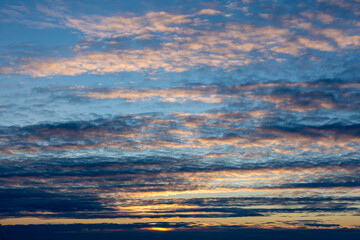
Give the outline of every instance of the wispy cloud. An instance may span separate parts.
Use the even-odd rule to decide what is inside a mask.
[[[265,22],[257,23],[217,22],[211,19],[206,19],[206,16],[219,15],[225,15],[221,12],[213,9],[202,9],[197,12],[185,14],[180,14],[164,12],[148,12],[142,15],[126,14],[110,16],[93,15],[77,17],[73,17],[68,14],[64,16],[59,13],[39,4],[37,10],[49,17],[55,18],[63,27],[80,31],[86,38],[105,39],[113,39],[107,43],[116,43],[118,38],[130,37],[135,40],[161,41],[160,46],[155,48],[151,44],[140,49],[127,49],[117,48],[113,45],[111,51],[92,51],[85,46],[79,46],[75,49],[82,49],[82,53],[74,53],[72,57],[64,58],[31,59],[15,67],[7,66],[2,67],[2,73],[26,74],[35,77],[40,77],[56,75],[68,75],[72,76],[86,73],[99,74],[134,71],[139,72],[158,70],[162,69],[168,72],[183,72],[192,68],[206,66],[220,68],[234,68],[245,65],[267,61],[283,61],[293,56],[309,54],[309,51],[336,52],[357,48],[360,43],[360,37],[357,33],[356,28],[342,29],[316,26],[308,22],[315,14],[310,12],[304,12],[297,18],[284,18],[283,23],[275,24]],[[329,23],[333,21],[330,15],[323,13],[316,13],[319,18],[321,22]],[[232,14],[225,14],[226,19]]]

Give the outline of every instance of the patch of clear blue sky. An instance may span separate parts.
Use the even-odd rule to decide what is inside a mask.
[[[33,28],[29,28],[28,26],[18,23],[2,23],[2,26],[0,27],[1,35],[0,40],[0,44],[4,46],[5,45],[16,46],[16,44],[30,44],[32,43],[38,46],[48,47],[61,46],[67,46],[75,44],[79,40],[77,35],[73,34],[70,30],[66,29],[56,28],[45,28],[41,29]]]

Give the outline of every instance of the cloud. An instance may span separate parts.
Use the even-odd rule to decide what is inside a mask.
[[[143,72],[162,69],[168,72],[183,72],[189,70],[189,67],[193,67],[199,65],[216,66],[229,67],[235,65],[239,66],[246,65],[252,61],[240,54],[236,54],[231,57],[239,57],[224,64],[224,60],[228,59],[228,56],[214,55],[209,58],[206,53],[199,56],[194,55],[192,50],[176,51],[170,46],[163,49],[161,51],[149,49],[128,51],[115,51],[115,53],[91,53],[77,56],[72,58],[37,60],[30,61],[20,67],[18,71],[13,69],[12,73],[16,73],[30,75],[34,77],[42,77],[56,75],[64,75],[73,76],[85,73],[98,74],[102,74],[120,72]],[[7,73],[10,69],[5,69]],[[191,61],[185,60],[190,58]]]
[[[196,14],[201,15],[222,15],[223,13],[217,10],[213,9],[203,9],[201,10]]]
[[[179,218],[195,220],[201,218],[218,219],[274,216],[281,213],[292,214],[298,213],[307,214],[330,213],[341,212],[351,216],[357,211],[358,198],[350,193],[359,189],[359,161],[354,158],[328,157],[322,156],[314,162],[314,155],[301,154],[282,156],[276,153],[265,161],[260,161],[253,157],[249,159],[241,156],[247,153],[233,149],[249,149],[266,148],[274,145],[280,148],[301,147],[317,144],[327,138],[341,142],[359,138],[358,126],[338,124],[315,126],[307,126],[295,125],[287,127],[271,124],[244,130],[239,134],[217,135],[216,127],[207,128],[201,127],[194,131],[182,127],[185,119],[196,117],[205,121],[237,123],[236,119],[243,117],[242,113],[203,113],[196,116],[189,114],[175,114],[169,119],[164,115],[127,115],[109,119],[101,119],[60,123],[48,123],[25,126],[1,127],[1,133],[3,150],[17,149],[18,153],[8,156],[4,155],[0,163],[0,181],[3,188],[0,194],[5,207],[0,209],[1,218],[18,217],[27,217],[85,219],[153,219]],[[217,150],[228,154],[209,160],[208,155]],[[128,148],[121,148],[114,152],[110,151],[115,143],[120,146],[129,144]],[[326,196],[320,198],[316,191],[328,192]],[[247,192],[247,197],[234,197],[240,192]],[[176,152],[178,145],[189,150]],[[165,148],[172,148],[172,156],[166,153]],[[151,145],[163,151],[149,150]],[[328,140],[329,148],[334,148],[334,143]],[[133,154],[126,153],[131,149],[137,149]],[[92,151],[90,145],[96,146],[98,150]],[[101,148],[105,148],[105,154],[99,154]],[[198,147],[201,151],[188,151]],[[29,148],[36,152],[29,154]],[[310,224],[308,227],[322,227]],[[271,190],[272,196],[267,195]]]
[[[82,33],[87,40],[79,43],[74,49],[72,56],[66,57],[42,58],[29,58],[24,62],[1,67],[1,73],[6,74],[22,74],[40,77],[59,75],[73,76],[87,73],[92,74],[103,74],[123,72],[149,72],[163,70],[167,72],[184,72],[194,68],[207,67],[226,69],[235,69],[242,66],[265,62],[290,60],[291,56],[298,56],[310,54],[323,55],[316,51],[334,53],[349,49],[356,49],[360,42],[359,37],[354,29],[342,30],[343,29],[315,27],[311,24],[307,27],[302,26],[307,23],[301,19],[283,20],[286,26],[270,24],[260,24],[256,22],[245,23],[237,22],[221,23],[211,19],[202,19],[210,15],[223,13],[212,9],[203,9],[195,13],[179,14],[162,11],[156,12],[148,12],[141,15],[127,13],[112,16],[84,15],[76,18],[70,15],[60,18],[59,13],[50,10],[46,7],[40,7],[41,12],[54,18],[58,17],[60,22],[67,28],[76,30]],[[114,44],[124,38],[130,38],[136,41],[148,41],[127,48]],[[105,52],[89,48],[88,41],[103,42],[107,49]],[[330,23],[332,19],[325,13],[317,14],[321,20]],[[305,16],[312,17],[312,13],[304,12]],[[209,22],[217,27],[209,28]]]
[[[221,238],[232,239],[236,239],[241,236],[247,239],[257,239],[265,236],[269,239],[279,239],[289,237],[297,240],[306,237],[310,240],[322,238],[337,239],[343,238],[350,239],[356,239],[359,233],[357,229],[348,229],[336,226],[336,224],[326,224],[316,220],[309,220],[297,223],[294,221],[288,225],[282,224],[285,227],[261,229],[259,225],[249,226],[242,224],[203,224],[195,222],[182,222],[172,221],[164,222],[158,221],[143,223],[138,223],[128,224],[124,223],[120,224],[109,223],[103,224],[66,224],[12,225],[3,226],[4,232],[6,236],[12,239],[21,239],[23,234],[35,236],[39,239],[48,239],[54,236],[55,232],[57,237],[71,240],[80,238],[101,237],[105,240],[112,239],[140,239],[145,237],[149,239],[164,239],[168,238],[175,239],[188,239],[190,240],[199,238],[213,240]],[[310,227],[303,224],[319,224]],[[159,232],[160,228],[168,231]],[[324,226],[329,225],[329,229]],[[323,225],[325,229],[320,229]],[[285,228],[290,226],[292,229]]]
[[[196,88],[196,87],[191,89],[185,88],[161,89],[148,89],[134,90],[121,88],[119,89],[104,90],[103,92],[91,92],[86,94],[86,97],[100,99],[114,99],[118,98],[125,99],[128,101],[143,101],[151,99],[156,97],[161,99],[159,101],[168,102],[175,102],[192,101],[196,101],[208,103],[222,103],[222,96],[216,95],[216,91],[211,89],[211,87],[204,87]]]
[[[344,8],[348,9],[354,6],[356,6],[357,2],[360,2],[357,0],[354,1],[356,2],[352,2],[350,3],[346,1],[342,0],[336,1],[338,0],[317,0],[318,2],[323,3],[324,3],[337,6],[338,7]]]
[[[226,152],[247,158],[251,156],[245,151],[250,148],[254,155],[260,156],[269,151],[273,154],[328,153],[338,154],[341,150],[345,154],[356,154],[359,136],[355,134],[359,125],[356,121],[344,122],[336,115],[343,112],[356,115],[357,108],[355,103],[360,99],[356,91],[359,86],[357,82],[330,79],[310,82],[280,82],[226,86],[218,85],[203,85],[188,87],[166,88],[99,88],[81,87],[34,89],[37,94],[48,94],[53,99],[59,98],[72,101],[75,97],[100,102],[106,99],[121,99],[127,102],[142,104],[150,100],[154,103],[162,103],[161,107],[182,103],[198,102],[205,105],[217,104],[220,108],[207,112],[191,113],[177,112],[161,114],[121,115],[111,119],[98,119],[86,121],[70,121],[62,123],[50,123],[31,125],[24,127],[7,127],[2,130],[1,137],[5,139],[1,153],[6,155],[29,153],[33,154],[80,150],[87,151],[102,149],[132,151],[158,149],[176,149],[180,151],[187,149],[198,150],[203,149],[207,151],[217,147],[226,149],[215,149],[215,153],[221,154]],[[319,121],[314,125],[308,123],[313,120]],[[331,110],[336,117],[328,117]],[[92,104],[92,102],[85,101],[81,104]]]
[[[183,198],[162,198],[146,198],[152,194],[158,197],[171,191],[179,193],[195,191],[201,187],[205,192],[218,189],[220,192],[237,190],[233,185],[223,185],[237,182],[241,184],[240,178],[251,182],[251,176],[256,176],[255,181],[261,179],[266,183],[266,178],[272,178],[276,173],[281,175],[271,181],[276,185],[282,179],[287,179],[282,187],[277,186],[280,193],[282,188],[294,188],[297,192],[302,191],[303,184],[288,186],[289,178],[284,177],[289,173],[295,177],[304,174],[308,182],[311,175],[324,174],[323,170],[314,168],[289,170],[279,169],[247,169],[243,172],[233,171],[224,171],[220,172],[203,170],[196,172],[191,168],[173,172],[172,163],[179,164],[178,160],[174,159],[149,157],[150,158],[102,159],[97,163],[86,158],[82,159],[54,159],[55,163],[49,164],[45,158],[42,162],[26,163],[26,172],[21,173],[19,168],[16,174],[6,176],[6,180],[1,176],[3,182],[2,201],[10,203],[0,210],[2,217],[15,217],[28,216],[48,218],[76,218],[80,219],[97,218],[160,218],[172,217],[191,218],[217,218],[259,216],[282,213],[351,212],[355,210],[359,198],[346,196],[340,197],[286,197],[282,196],[276,197],[265,196],[261,197],[231,197]],[[335,186],[313,182],[313,187],[320,189],[332,188]],[[334,174],[342,174],[338,169],[332,169],[327,178]],[[30,169],[30,164],[35,164],[36,168]],[[227,178],[228,182],[223,178],[228,174]],[[26,200],[26,205],[20,203]],[[347,168],[351,171],[350,164]],[[307,186],[304,191],[309,191]],[[249,187],[244,189],[249,192]],[[305,205],[299,209],[299,205]],[[58,191],[61,186],[62,192]]]
[[[67,10],[60,1],[55,2],[48,2],[49,5],[37,3],[35,6],[30,6],[32,5],[22,3],[12,4],[3,4],[5,5],[0,13],[0,17],[2,21],[11,22],[15,22],[26,25],[32,28],[38,29],[57,28],[64,28],[64,26],[61,22],[67,12]],[[56,10],[50,9],[56,4]]]
[[[76,19],[71,17],[67,17],[66,22],[67,27],[73,28],[78,30],[91,37],[108,38],[114,38],[122,36],[138,36],[140,37],[146,34],[150,34],[158,32],[176,33],[177,32],[181,33],[182,29],[180,24],[185,24],[191,22],[190,15],[180,15],[163,12],[150,12],[142,16],[132,16],[128,17],[118,16],[109,17],[95,16],[86,16],[81,19]]]
[[[256,101],[251,108],[241,108],[242,115],[238,109],[234,112],[205,113],[191,117],[193,124],[202,117],[206,116],[211,119],[217,118],[224,122],[230,122],[232,118],[236,118],[231,121],[241,120],[245,121],[252,117],[265,117],[271,114],[269,108],[274,112],[291,112],[306,113],[314,111],[329,110],[341,110],[356,111],[356,103],[360,98],[355,90],[359,88],[359,84],[357,82],[334,79],[326,79],[308,82],[275,82],[225,86],[216,84],[208,85],[201,85],[193,87],[159,88],[94,88],[74,86],[68,88],[38,89],[33,90],[43,94],[50,91],[53,97],[60,97],[63,99],[89,99],[93,101],[99,101],[109,99],[121,99],[127,102],[142,102],[150,100],[164,104],[195,102],[224,105],[239,104],[250,101]]]
[[[335,41],[339,47],[340,46],[342,48],[348,48],[346,47],[353,48],[358,48],[360,45],[360,35],[347,34],[344,30],[338,29],[321,29],[323,30],[318,30],[317,32]]]
[[[215,194],[245,190],[246,191],[286,191],[290,189],[307,192],[316,189],[324,191],[336,189],[358,189],[358,160],[335,159],[312,162],[303,155],[300,161],[289,161],[289,159],[261,162],[243,160],[232,162],[238,158],[227,154],[222,161],[208,162],[207,158],[182,153],[179,157],[173,157],[150,154],[119,157],[105,156],[97,156],[90,151],[83,157],[61,157],[64,153],[48,158],[42,154],[31,158],[27,155],[14,156],[11,160],[4,160],[0,161],[1,171],[0,180],[4,189],[5,198],[0,198],[15,203],[2,209],[2,217],[29,216],[50,218],[63,217],[84,219],[91,218],[150,218],[173,217],[191,218],[204,217],[218,218],[256,216],[280,213],[353,211],[357,209],[349,204],[358,200],[349,198],[330,199],[324,198],[315,199],[293,198],[294,206],[307,200],[308,208],[266,208],[261,205],[278,205],[282,200],[286,206],[292,201],[288,199],[261,199],[257,198],[239,199],[230,198],[198,199],[173,199],[146,202],[148,198],[186,194],[211,193]],[[337,135],[357,137],[357,126],[327,125],[318,127],[302,126],[293,127],[267,126],[247,137],[228,136],[222,137],[193,138],[192,134],[172,128],[166,128],[170,122],[160,119],[153,119],[148,116],[124,116],[109,120],[100,119],[89,122],[75,122],[52,124],[43,124],[21,127],[2,128],[2,134],[11,133],[10,142],[3,142],[8,148],[16,142],[25,146],[37,143],[38,150],[46,152],[63,148],[69,150],[84,148],[84,141],[96,142],[100,145],[110,146],[109,142],[122,139],[138,144],[152,144],[167,147],[171,144],[178,144],[175,136],[172,141],[169,135],[162,135],[168,131],[173,134],[188,137],[194,144],[198,144],[203,148],[207,146],[235,145],[247,138],[261,145],[272,135],[272,143],[278,138],[285,138],[286,144],[293,144],[296,139],[319,141],[323,135],[330,134],[336,138]],[[150,143],[145,133],[140,135],[138,141],[133,135],[136,131],[132,128],[150,130],[158,133]],[[226,114],[203,114],[213,120],[215,117],[238,116]],[[340,201],[337,206],[327,204],[335,201]],[[246,206],[258,206],[253,209],[242,209]],[[27,199],[27,205],[16,204]],[[186,144],[191,149],[193,144]],[[22,156],[27,156],[25,162]],[[58,201],[63,202],[59,207]]]

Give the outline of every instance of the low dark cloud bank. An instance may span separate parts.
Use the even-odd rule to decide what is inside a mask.
[[[97,239],[140,239],[190,239],[240,239],[290,239],[318,239],[341,240],[339,239],[356,240],[359,238],[360,234],[359,230],[348,230],[344,229],[336,230],[287,230],[283,229],[273,230],[232,227],[215,227],[207,228],[202,227],[187,229],[189,224],[175,223],[168,224],[166,223],[160,223],[150,224],[142,223],[129,225],[123,224],[92,224],[54,225],[34,225],[2,226],[3,232],[7,240],[21,240],[26,235],[29,240],[35,239],[40,240],[51,239],[55,240],[59,239],[90,239],[88,240]],[[153,227],[168,227],[175,228],[175,230],[166,232],[158,232],[147,229]]]

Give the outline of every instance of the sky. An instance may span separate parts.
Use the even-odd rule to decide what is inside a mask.
[[[260,0],[188,1],[142,0],[125,1],[1,0],[0,5],[0,225],[53,224],[110,224],[109,231],[115,227],[137,231],[167,231],[203,229],[338,229],[360,229],[360,0]]]

